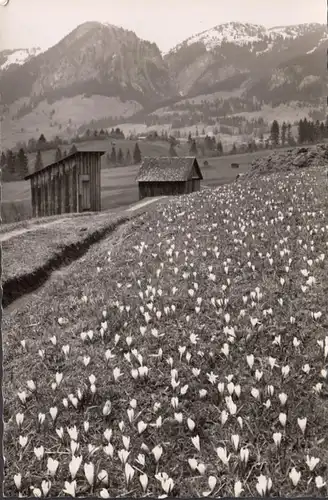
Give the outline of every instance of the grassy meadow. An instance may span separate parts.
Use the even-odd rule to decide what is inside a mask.
[[[327,496],[327,410],[327,285],[328,281],[327,246],[328,209],[322,169],[309,169],[246,180],[174,199],[125,224],[117,233],[92,246],[84,258],[70,265],[60,281],[48,282],[24,307],[3,316],[3,362],[5,495],[94,496],[102,497],[217,496]]]
[[[138,165],[113,168],[106,167],[104,156],[102,162],[102,210],[113,209],[131,204],[138,201],[138,190],[135,178],[139,169]],[[269,155],[272,151],[262,151],[257,153],[226,156],[218,158],[203,158],[199,160],[204,178],[203,184],[210,186],[216,186],[234,180],[238,172],[244,172],[248,170],[252,161],[259,156]],[[4,183],[2,187],[2,219],[4,223],[10,223],[30,218],[32,215],[30,185],[29,181],[14,182]],[[140,142],[140,148],[143,156],[168,155],[167,145],[160,142],[156,143],[150,142]],[[133,141],[116,141],[116,148],[123,147],[135,146]],[[91,149],[101,148],[102,141],[94,141],[88,144]],[[180,156],[184,154],[189,154],[185,145],[181,145],[180,150],[177,146],[177,152]],[[48,155],[44,164],[51,162],[54,156],[54,151],[44,153]],[[231,169],[231,162],[236,162],[240,164],[240,169]],[[209,166],[204,167],[203,163],[207,159]],[[80,147],[86,147],[87,143],[82,143]]]

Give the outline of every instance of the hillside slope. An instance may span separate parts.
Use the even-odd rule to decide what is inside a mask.
[[[328,405],[326,396],[327,318],[327,238],[324,229],[327,225],[326,192],[321,169],[305,169],[300,172],[269,176],[179,198],[142,218],[134,227],[128,225],[117,240],[106,240],[95,246],[58,281],[47,285],[17,312],[4,315],[4,454],[6,458],[4,489],[6,496],[15,496],[19,481],[21,495],[35,494],[41,486],[53,497],[65,492],[78,497],[90,493],[105,498],[123,495],[157,497],[165,494],[172,497],[220,496],[326,496],[328,483],[326,434]],[[50,482],[42,481],[49,469],[52,474]],[[16,465],[20,459],[20,473]]]

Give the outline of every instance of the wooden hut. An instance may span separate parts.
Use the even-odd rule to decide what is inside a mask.
[[[139,186],[139,198],[140,200],[146,197],[152,197],[166,195],[181,195],[186,194],[200,190],[200,182],[203,178],[199,165],[197,161],[196,157],[145,157],[142,164],[136,180]]]
[[[24,178],[29,179],[31,183],[32,203],[32,209],[33,217],[41,217],[67,213],[89,211],[101,211],[101,157],[106,151],[93,151],[77,150],[58,161],[48,165],[39,170],[32,173]]]

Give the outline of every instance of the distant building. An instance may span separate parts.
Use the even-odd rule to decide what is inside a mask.
[[[197,161],[196,157],[145,157],[142,163],[136,180],[139,186],[139,198],[140,200],[146,197],[152,197],[166,195],[181,195],[186,194],[200,190],[200,182],[203,178],[199,165]]]
[[[101,164],[100,157],[106,152],[97,150],[93,151],[77,150],[58,161],[48,165],[39,170],[28,175],[24,178],[31,181],[32,205],[32,209],[33,217],[41,217],[75,212],[92,211],[101,211]]]

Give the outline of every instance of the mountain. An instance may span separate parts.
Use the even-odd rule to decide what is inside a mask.
[[[245,120],[251,120],[256,112],[266,119],[263,110],[294,104],[295,115],[322,112],[326,94],[326,43],[328,39],[325,24],[308,24],[267,28],[256,24],[234,22],[221,24],[187,39],[173,48],[166,54],[162,54],[156,44],[142,40],[133,32],[109,24],[88,22],[79,26],[54,46],[43,52],[38,49],[0,52],[0,89],[3,107],[2,142],[6,144],[37,136],[41,130],[47,137],[58,135],[71,136],[78,131],[88,128],[105,127],[126,123],[144,123],[153,126],[183,127],[187,125],[222,123],[230,117],[243,115]]]
[[[121,97],[146,102],[152,99],[158,100],[170,94],[171,86],[166,65],[156,44],[141,40],[134,33],[112,25],[95,22],[88,22],[78,27],[55,46],[31,59],[22,66],[11,72],[3,75],[1,83],[1,91],[4,103],[8,105],[21,98],[31,97],[34,104],[46,98],[53,100],[83,94],[93,95],[98,94],[110,97]]]
[[[173,77],[177,80],[180,93],[184,95],[195,95],[206,92],[230,88],[231,78],[234,77],[239,86],[249,80],[256,81],[271,73],[274,68],[288,68],[294,59],[307,54],[312,54],[303,60],[305,66],[303,72],[306,77],[309,70],[306,65],[313,58],[321,57],[324,44],[327,39],[326,26],[318,24],[310,24],[269,28],[259,25],[232,22],[216,26],[211,29],[193,36],[182,42],[165,55],[165,59],[169,66]],[[325,63],[321,60],[323,71],[327,71]],[[271,94],[269,90],[265,98],[270,101]],[[229,85],[221,85],[225,81],[229,81]],[[283,80],[285,75],[280,75]]]

